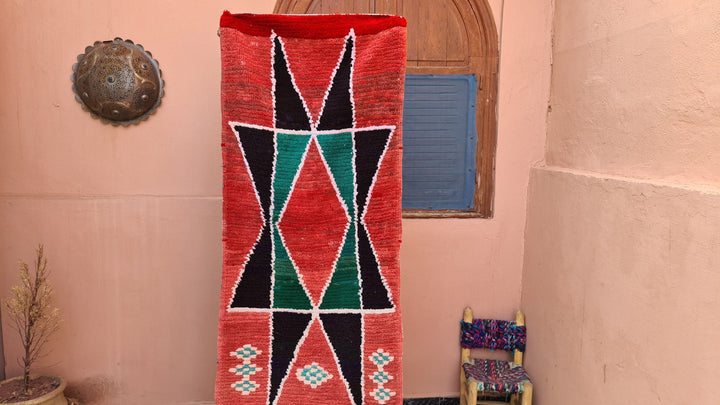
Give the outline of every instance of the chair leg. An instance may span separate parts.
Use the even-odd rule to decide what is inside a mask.
[[[523,385],[524,390],[522,396],[522,400],[521,405],[531,405],[532,403],[533,386],[532,383],[528,382]]]
[[[468,389],[465,375],[463,370],[461,366],[460,377],[460,405],[467,405],[467,389]]]
[[[470,405],[477,405],[477,396],[478,392],[477,385],[475,384],[469,384],[468,388],[467,397],[467,404]]]

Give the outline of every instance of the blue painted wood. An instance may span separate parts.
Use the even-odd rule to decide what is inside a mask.
[[[473,208],[475,191],[477,139],[476,120],[476,105],[477,83],[475,75],[406,75],[403,127],[403,192],[402,205],[403,209],[425,209],[438,210],[443,209],[468,210]]]

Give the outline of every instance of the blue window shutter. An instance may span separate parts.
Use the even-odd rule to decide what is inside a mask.
[[[474,75],[406,75],[403,127],[403,192],[402,205],[403,209],[452,210],[471,210],[474,204],[476,169],[477,135],[475,116],[476,110],[477,81]]]

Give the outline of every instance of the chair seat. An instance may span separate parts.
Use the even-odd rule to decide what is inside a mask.
[[[522,393],[524,383],[531,382],[524,368],[511,362],[494,360],[478,359],[470,359],[470,361],[463,363],[463,369],[467,378],[467,384],[477,384],[478,391],[491,391],[509,394]]]

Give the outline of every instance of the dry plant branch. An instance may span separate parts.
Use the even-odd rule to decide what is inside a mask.
[[[44,255],[43,245],[39,245],[36,251],[37,255],[34,268],[31,273],[28,264],[23,261],[19,261],[21,285],[12,286],[10,299],[4,302],[11,324],[17,332],[23,345],[24,351],[20,364],[24,371],[24,393],[28,394],[30,370],[33,363],[44,354],[43,347],[53,333],[59,329],[61,320],[58,308],[51,308],[53,291],[48,279],[47,261]]]

